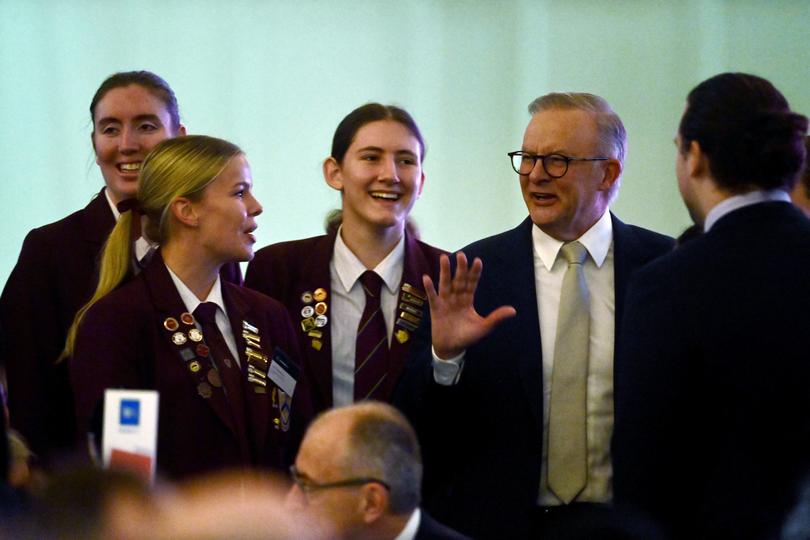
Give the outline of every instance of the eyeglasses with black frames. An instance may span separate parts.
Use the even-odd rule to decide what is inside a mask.
[[[526,175],[530,174],[536,165],[537,160],[541,161],[544,171],[552,178],[562,178],[567,172],[571,161],[606,161],[611,158],[605,157],[591,157],[583,158],[571,157],[556,153],[545,155],[537,155],[521,151],[516,151],[508,153],[512,166],[516,173],[522,175]]]
[[[322,483],[315,482],[299,471],[295,465],[291,465],[289,469],[293,481],[306,496],[314,492],[329,489],[361,486],[370,483],[376,483],[382,485],[385,489],[390,491],[390,485],[382,480],[371,477],[365,477],[351,478],[332,482]]]

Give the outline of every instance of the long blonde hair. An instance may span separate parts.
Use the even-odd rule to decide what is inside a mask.
[[[97,302],[120,285],[131,274],[132,242],[132,227],[140,225],[141,214],[146,217],[145,237],[160,244],[170,235],[169,219],[170,205],[178,196],[198,201],[207,186],[214,181],[232,158],[243,153],[239,147],[222,139],[199,135],[167,139],[156,145],[143,162],[136,199],[135,209],[123,212],[106,242],[102,251],[99,282],[91,299],[78,311],[68,332],[66,343],[60,359],[72,356],[75,349],[77,331],[87,311]]]

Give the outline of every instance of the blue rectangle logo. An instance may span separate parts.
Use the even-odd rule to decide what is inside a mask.
[[[120,403],[120,424],[123,425],[135,426],[139,425],[140,409],[140,401],[131,399],[122,399]]]

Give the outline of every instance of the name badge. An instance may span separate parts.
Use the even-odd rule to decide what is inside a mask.
[[[293,396],[299,373],[299,369],[279,347],[276,347],[272,356],[271,363],[268,372],[268,376],[280,389],[291,397]]]

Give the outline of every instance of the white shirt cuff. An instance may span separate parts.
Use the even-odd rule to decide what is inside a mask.
[[[447,359],[442,359],[438,357],[434,349],[432,347],[433,367],[434,381],[442,386],[451,386],[457,384],[463,369],[464,361],[465,351],[454,357]]]

